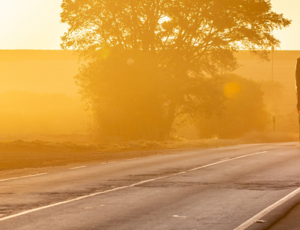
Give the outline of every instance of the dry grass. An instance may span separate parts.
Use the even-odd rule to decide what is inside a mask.
[[[180,153],[184,149],[214,148],[224,146],[251,143],[285,142],[298,141],[298,135],[285,133],[260,133],[254,132],[248,134],[241,138],[236,140],[224,140],[215,138],[211,139],[195,140],[166,141],[162,142],[152,141],[135,141],[119,143],[105,143],[83,144],[78,142],[74,142],[30,141],[23,141],[23,140],[0,142],[0,154],[1,158],[0,165],[0,171],[15,169],[51,167],[72,164],[70,163],[96,162],[117,161],[126,159],[150,156],[158,154],[167,154]]]
[[[71,142],[60,142],[38,141],[26,141],[18,140],[16,141],[0,142],[0,154],[1,158],[0,165],[0,171],[10,170],[14,169],[35,168],[50,167],[66,165],[73,163],[92,162],[103,162],[124,160],[126,159],[152,156],[158,154],[170,154],[182,152],[182,149],[192,149],[214,147],[237,144],[239,142],[232,140],[222,140],[213,139],[209,140],[189,141],[167,141],[163,142],[149,141],[142,141],[118,143],[76,144]]]
[[[263,143],[282,142],[294,142],[299,140],[299,136],[297,133],[293,133],[273,132],[251,132],[240,138],[240,141],[247,143]]]

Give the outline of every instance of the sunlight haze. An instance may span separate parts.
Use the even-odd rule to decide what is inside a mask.
[[[300,229],[300,135],[300,19],[299,12],[300,0],[41,0],[0,0],[0,230],[103,230],[168,230],[177,229],[212,230],[245,229],[294,230]]]
[[[12,0],[8,1],[0,1],[0,35],[0,49],[60,49],[61,37],[67,30],[67,25],[60,23],[60,16],[62,0]],[[278,13],[283,13],[285,17],[293,20],[292,24],[289,28],[278,31],[275,32],[276,37],[282,42],[281,47],[282,50],[300,50],[300,43],[298,39],[300,35],[300,27],[299,8],[294,6],[299,5],[299,0],[293,0],[286,1],[278,0],[272,0],[273,10]]]
[[[299,6],[299,1],[297,0],[281,1],[283,0],[271,0],[273,6],[273,10],[277,13],[283,13],[284,16],[291,20],[292,20],[292,24],[286,29],[284,29],[280,31],[275,31],[274,33],[277,39],[281,40],[281,50],[300,50],[300,44],[299,40],[300,34],[300,27]]]
[[[67,25],[60,23],[60,14],[61,10],[60,6],[63,0],[10,0],[8,1],[0,1],[0,44],[0,49],[60,49],[60,38],[67,29]]]

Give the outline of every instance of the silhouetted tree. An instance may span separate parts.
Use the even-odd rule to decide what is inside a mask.
[[[164,97],[162,93],[165,86],[164,75],[158,64],[158,60],[150,54],[146,55],[140,52],[129,51],[111,50],[109,56],[104,59],[98,59],[97,61],[89,63],[87,68],[82,68],[79,75],[76,77],[81,87],[83,96],[89,99],[91,107],[96,119],[96,122],[99,126],[97,131],[103,136],[107,136],[114,137],[119,136],[131,139],[136,139],[140,138],[149,139],[161,139],[165,134],[165,129],[166,117],[164,113]]]
[[[64,0],[62,4],[63,11],[61,15],[62,21],[70,26],[68,31],[62,38],[62,48],[80,50],[83,57],[90,61],[77,77],[77,81],[83,92],[90,91],[85,94],[88,101],[93,105],[92,110],[97,111],[101,103],[97,103],[99,96],[95,95],[101,90],[89,91],[89,87],[101,86],[101,77],[97,80],[100,84],[87,83],[90,77],[103,74],[100,66],[106,65],[106,59],[110,59],[111,54],[121,52],[140,52],[137,57],[147,60],[150,54],[156,61],[151,68],[158,69],[162,78],[158,82],[162,83],[161,90],[150,89],[149,94],[159,93],[163,106],[162,112],[165,119],[165,125],[166,133],[170,132],[174,120],[178,114],[195,112],[199,110],[209,112],[218,108],[222,98],[217,86],[217,80],[208,80],[207,77],[216,76],[225,71],[230,71],[237,67],[233,52],[239,49],[249,49],[253,51],[257,49],[266,49],[273,45],[278,46],[279,42],[272,34],[272,30],[287,27],[291,23],[281,15],[271,11],[271,4],[269,0],[125,0]],[[131,82],[129,75],[120,74],[116,77],[121,81]],[[98,65],[97,72],[90,72]],[[110,100],[107,95],[106,100],[107,106]],[[111,72],[112,77],[119,71]],[[153,78],[145,77],[144,82]],[[145,68],[144,64],[135,68]],[[140,78],[146,76],[141,73]],[[114,68],[120,68],[116,64]],[[135,74],[143,72],[139,70]],[[213,83],[216,87],[210,87]],[[143,87],[138,89],[143,91]],[[124,99],[124,95],[120,98]]]
[[[226,98],[224,105],[224,110],[219,114],[215,114],[209,117],[199,116],[196,125],[199,131],[200,137],[205,138],[210,138],[215,136],[221,138],[237,138],[251,131],[263,131],[269,124],[271,116],[266,110],[263,98],[264,93],[261,88],[260,84],[252,80],[243,78],[237,75],[231,74],[222,75],[223,81],[223,91]]]
[[[98,129],[103,136],[120,136],[131,139],[143,138],[148,139],[161,139],[169,135],[174,118],[188,111],[195,113],[200,111],[208,113],[216,109],[211,105],[214,103],[221,103],[223,99],[217,78],[203,78],[173,79],[173,76],[166,70],[158,56],[151,53],[144,53],[140,51],[128,51],[111,49],[107,58],[99,58],[83,67],[80,72],[76,77],[77,82],[81,88],[81,93],[84,98],[88,98],[90,106],[95,116]],[[178,97],[177,102],[182,104],[176,111],[172,111],[170,95],[173,95],[173,100]],[[105,55],[101,52],[98,52],[99,57]],[[182,87],[182,85],[189,85],[189,87]]]

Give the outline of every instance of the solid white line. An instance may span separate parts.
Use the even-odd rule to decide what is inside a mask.
[[[42,173],[38,174],[35,174],[26,176],[18,177],[3,179],[1,179],[0,182],[8,181],[13,180],[26,178],[39,176],[48,174],[46,173]]]
[[[250,226],[251,225],[256,221],[260,219],[264,216],[269,213],[273,210],[287,201],[295,196],[300,193],[300,188],[297,189],[283,198],[278,201],[265,209],[245,222],[238,227],[233,230],[243,230]]]
[[[16,214],[2,218],[0,218],[0,222],[6,220],[24,215],[38,211],[49,208],[54,207],[61,205],[88,198],[103,194],[120,190],[137,186],[143,184],[158,180],[167,178],[175,176],[189,172],[212,166],[226,162],[231,161],[232,161],[243,158],[260,154],[266,153],[268,151],[263,151],[265,152],[260,152],[246,155],[225,160],[219,161],[214,163],[199,167],[189,170],[176,173],[169,175],[164,176],[146,180],[132,184],[131,185],[114,188],[113,189],[95,193],[79,197],[65,201],[60,202],[52,204],[38,208],[33,209]]]
[[[78,166],[80,167],[69,168],[72,170],[84,168],[87,166]]]

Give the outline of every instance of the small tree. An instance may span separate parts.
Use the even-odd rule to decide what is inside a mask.
[[[137,52],[127,52],[115,50],[111,50],[109,56],[104,59],[101,58],[96,61],[89,64],[87,68],[82,68],[79,74],[76,78],[81,88],[81,92],[84,97],[89,99],[90,105],[95,116],[95,122],[98,126],[98,131],[101,136],[116,137],[122,137],[128,139],[135,139],[139,138],[150,139],[162,139],[166,133],[165,126],[167,117],[164,111],[164,94],[162,93],[165,86],[164,75],[155,58],[151,54],[147,55]]]
[[[246,79],[234,74],[223,75],[224,82],[223,85],[223,92],[226,97],[225,108],[220,114],[215,114],[210,117],[198,116],[197,126],[200,136],[204,138],[208,138],[216,136],[220,138],[237,138],[250,131],[262,131],[267,127],[270,121],[270,116],[266,110],[263,98],[264,94],[260,87],[260,84],[252,80]]]

